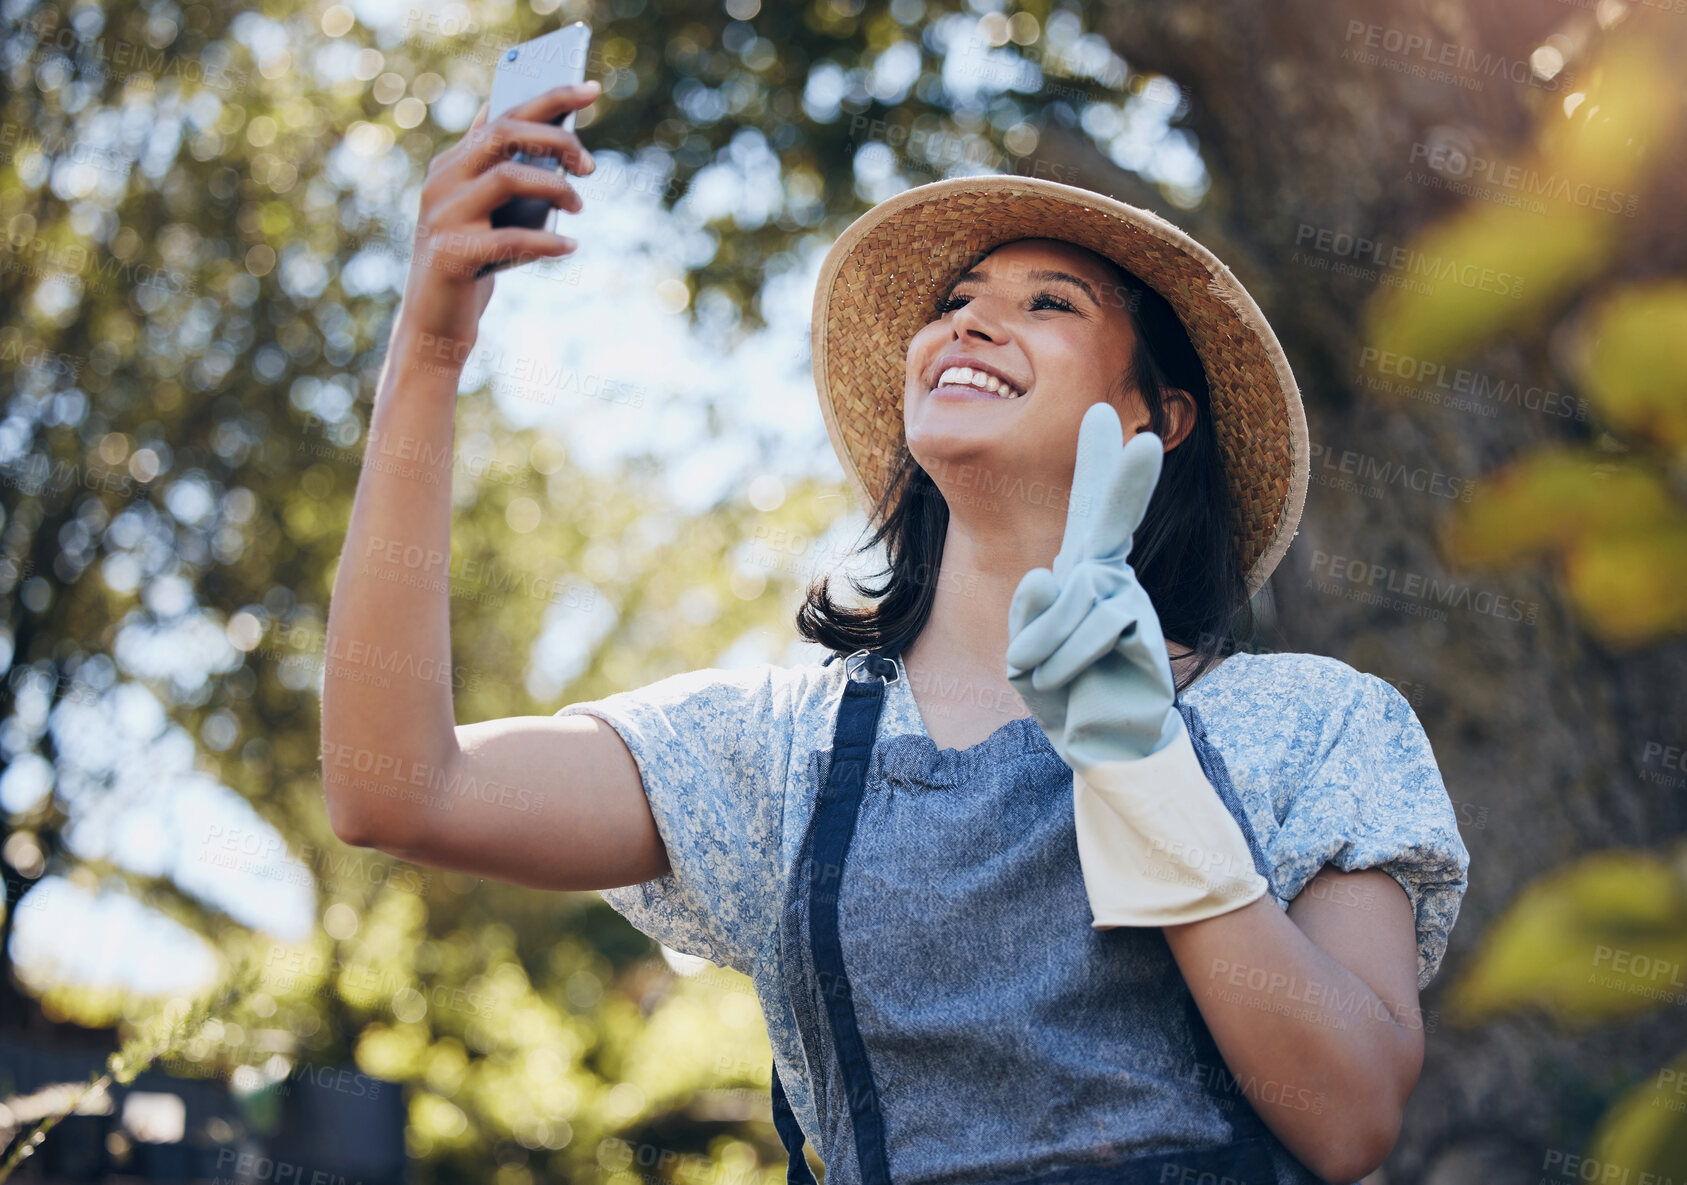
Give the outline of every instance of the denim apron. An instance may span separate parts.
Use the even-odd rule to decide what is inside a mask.
[[[899,679],[898,645],[849,655],[831,752],[819,755],[819,795],[785,887],[780,925],[783,971],[807,1064],[829,1185],[1267,1185],[1315,1185],[1320,1181],[1268,1129],[1229,1072],[1158,926],[1094,930],[1076,846],[1071,773],[1033,717],[1015,718],[971,750],[938,750],[926,735],[874,739],[888,689]],[[1177,699],[1203,770],[1243,830],[1260,874],[1271,875],[1222,761],[1194,708]],[[774,1124],[788,1156],[787,1185],[816,1185],[802,1152],[804,1137],[774,1065],[772,1084]]]

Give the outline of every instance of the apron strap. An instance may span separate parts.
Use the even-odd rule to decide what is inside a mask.
[[[874,740],[888,685],[900,674],[896,662],[888,656],[901,648],[897,645],[876,651],[862,650],[845,657],[846,677],[835,730],[827,779],[817,801],[808,864],[809,928],[815,974],[825,1005],[840,1066],[843,1090],[849,1105],[862,1185],[891,1185],[884,1142],[883,1119],[865,1045],[859,1031],[839,937],[838,910],[840,877],[854,832]],[[775,1126],[789,1155],[787,1185],[813,1185],[813,1177],[802,1155],[802,1136],[774,1067],[772,1094]],[[855,673],[864,667],[869,677],[857,680]]]
[[[771,1091],[774,1126],[788,1156],[787,1185],[816,1185],[816,1180],[803,1155],[804,1137],[786,1096],[775,1063],[773,1067]]]

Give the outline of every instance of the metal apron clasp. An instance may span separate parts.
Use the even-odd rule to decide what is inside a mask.
[[[863,648],[845,657],[846,678],[855,679],[858,671],[867,668],[888,686],[896,682],[900,675],[899,666],[895,660],[873,652],[872,648]]]

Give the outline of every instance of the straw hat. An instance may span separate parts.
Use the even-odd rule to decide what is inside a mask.
[[[902,400],[907,346],[916,331],[939,317],[938,303],[963,271],[1004,242],[1022,238],[1048,238],[1072,242],[1113,260],[1163,296],[1179,316],[1206,370],[1216,437],[1232,496],[1232,534],[1250,597],[1261,588],[1295,536],[1309,479],[1308,433],[1302,404],[1287,358],[1256,304],[1228,269],[1204,247],[1162,217],[1094,192],[1042,179],[991,175],[954,178],[912,188],[867,210],[840,235],[823,262],[813,308],[812,353],[816,385],[828,433],[846,474],[869,514],[885,489],[904,444]]]

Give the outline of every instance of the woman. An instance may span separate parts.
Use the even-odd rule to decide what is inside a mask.
[[[851,609],[816,587],[797,617],[800,631],[847,661],[690,672],[556,713],[454,727],[448,685],[426,681],[376,692],[330,665],[324,687],[324,760],[330,816],[341,839],[419,862],[552,889],[594,889],[648,935],[752,976],[773,1043],[775,1116],[795,1183],[811,1179],[799,1148],[812,1139],[834,1185],[916,1182],[1357,1181],[1391,1149],[1423,1058],[1418,993],[1436,973],[1466,882],[1468,859],[1422,726],[1393,687],[1329,657],[1234,652],[1237,619],[1292,540],[1306,484],[1306,426],[1288,363],[1254,304],[1216,258],[1155,216],[1068,186],[991,176],[922,185],[872,209],[839,238],[822,270],[814,322],[816,380],[832,441],[892,561],[874,604]],[[499,159],[517,148],[591,169],[578,139],[547,122],[592,100],[590,86],[558,90],[469,135],[434,161],[422,198],[417,251],[371,428],[415,437],[420,455],[448,457],[456,379],[437,359],[466,356],[491,287],[478,265],[573,249],[560,235],[490,229],[489,211],[518,193],[581,208],[563,177]],[[402,555],[449,555],[449,491],[369,468],[362,474],[329,621],[331,655],[357,642],[449,661],[446,592],[382,573]],[[442,799],[414,802],[417,769]]]

